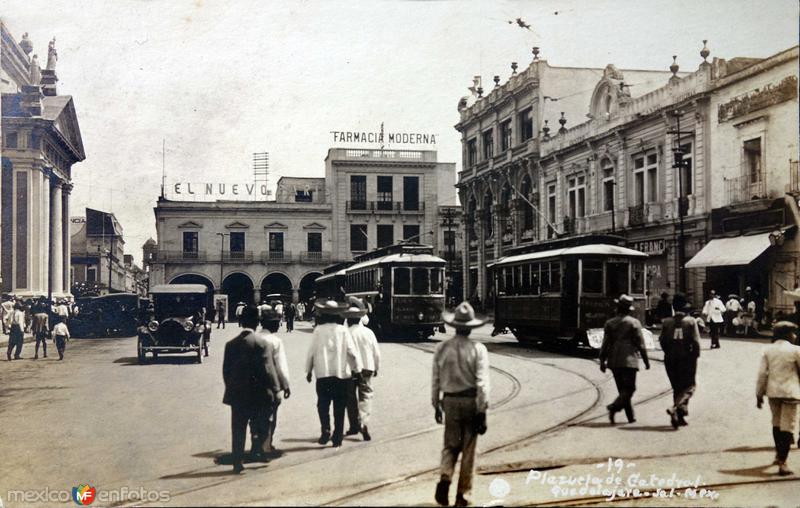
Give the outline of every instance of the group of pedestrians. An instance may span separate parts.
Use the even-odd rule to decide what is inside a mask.
[[[794,441],[800,417],[800,346],[796,345],[798,325],[787,320],[773,324],[773,341],[764,351],[761,358],[756,389],[757,408],[762,409],[765,396],[769,398],[769,405],[772,415],[772,433],[776,454],[773,465],[778,465],[778,475],[793,475],[787,464],[789,451]],[[667,409],[671,425],[676,429],[687,424],[689,401],[695,392],[698,359],[700,355],[700,331],[702,319],[693,317],[691,304],[681,295],[674,295],[670,310],[659,304],[656,310],[664,315],[659,340],[664,356],[665,370],[673,391],[673,405]],[[606,322],[600,356],[600,370],[611,369],[620,395],[607,408],[610,422],[614,425],[616,412],[624,410],[629,422],[635,422],[631,399],[636,387],[636,378],[640,359],[648,370],[650,366],[640,322],[630,314],[634,310],[632,298],[623,294],[617,300],[616,315]],[[709,299],[705,302],[701,315],[707,320],[711,333],[711,349],[719,348],[719,332],[725,324],[725,313],[730,309],[711,290]],[[796,444],[800,448],[800,438]]]
[[[47,359],[47,341],[52,340],[55,344],[60,360],[63,360],[66,344],[70,337],[69,330],[67,324],[70,317],[79,311],[76,307],[66,300],[51,301],[44,297],[33,299],[23,300],[6,294],[0,306],[0,320],[2,324],[3,332],[9,336],[6,356],[8,361],[22,359],[22,352],[24,344],[25,334],[30,333],[35,341],[35,354],[34,359],[38,359],[41,348],[43,357]]]

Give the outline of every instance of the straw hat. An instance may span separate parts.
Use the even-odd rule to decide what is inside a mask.
[[[626,294],[621,294],[620,297],[614,300],[618,307],[627,307],[630,311],[634,311],[635,309],[633,305],[635,300],[630,296]]]
[[[781,321],[774,324],[773,327],[773,339],[790,339],[792,333],[796,333],[798,328],[796,324],[789,321]]]
[[[347,303],[342,303],[332,299],[324,298],[319,298],[314,302],[314,306],[316,310],[324,314],[341,315],[343,311],[349,307]]]
[[[443,319],[445,323],[456,328],[475,328],[484,324],[487,320],[476,317],[473,307],[466,301],[461,303],[455,308],[455,312],[451,313],[447,312],[443,313]]]
[[[367,314],[367,309],[362,300],[356,297],[352,296],[348,298],[348,307],[344,311],[344,317],[349,319],[352,318],[358,318]]]

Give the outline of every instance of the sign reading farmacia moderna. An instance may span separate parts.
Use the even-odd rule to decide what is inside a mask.
[[[333,136],[333,143],[368,143],[391,144],[411,144],[436,145],[436,135],[428,133],[400,132],[382,132],[344,131],[329,131]]]

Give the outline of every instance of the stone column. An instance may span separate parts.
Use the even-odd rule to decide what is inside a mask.
[[[61,204],[62,210],[62,255],[63,281],[62,288],[64,293],[71,294],[71,282],[70,278],[71,270],[71,245],[70,222],[70,218],[69,199],[72,188],[72,184],[64,184],[62,192],[62,200]]]
[[[51,288],[52,294],[59,295],[63,293],[63,219],[62,214],[63,210],[62,205],[62,181],[55,181],[52,186],[52,192],[50,202],[50,261],[52,273]]]
[[[41,200],[41,218],[40,222],[42,243],[39,252],[43,274],[45,292],[47,292],[50,282],[50,251],[49,247],[50,237],[50,215],[51,181],[52,177],[49,170],[43,170],[42,175]]]

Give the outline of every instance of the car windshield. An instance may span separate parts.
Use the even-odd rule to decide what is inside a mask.
[[[206,299],[205,294],[153,294],[153,301],[157,320],[161,320],[171,317],[190,317],[196,312],[204,307]]]

